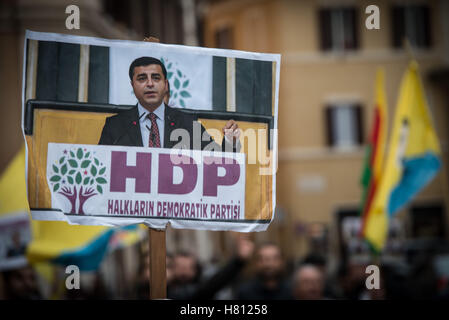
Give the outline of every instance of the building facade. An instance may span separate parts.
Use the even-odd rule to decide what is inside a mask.
[[[418,61],[428,100],[443,151],[443,168],[435,179],[417,197],[412,204],[398,214],[402,233],[406,238],[423,237],[448,237],[448,175],[447,171],[448,113],[447,78],[449,34],[448,30],[449,7],[446,1],[365,1],[341,0],[337,1],[315,0],[254,0],[234,1],[211,2],[205,18],[204,37],[206,46],[282,54],[279,103],[279,165],[277,177],[277,216],[270,230],[272,240],[280,241],[288,256],[298,259],[312,249],[326,250],[320,242],[320,237],[327,237],[325,244],[338,251],[338,240],[342,240],[339,224],[344,216],[358,216],[362,190],[360,180],[365,153],[365,145],[368,140],[374,113],[374,87],[376,70],[379,66],[385,68],[385,75],[390,131],[401,79],[412,54]],[[371,14],[364,11],[373,3],[379,8],[380,29],[368,29],[364,23]],[[407,50],[403,39],[408,39],[413,50]]]

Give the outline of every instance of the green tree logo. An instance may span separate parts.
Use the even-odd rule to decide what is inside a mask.
[[[64,196],[70,201],[71,205],[70,213],[76,213],[84,215],[84,205],[87,200],[95,195],[104,193],[102,185],[107,183],[105,176],[106,168],[93,154],[85,149],[79,148],[72,150],[64,150],[64,155],[52,165],[52,174],[50,181],[52,190]]]
[[[174,63],[169,61],[161,57],[161,62],[166,66],[167,72],[167,78],[170,83],[170,99],[174,104],[183,108],[186,108],[186,103],[185,99],[191,98],[191,94],[189,92],[189,85],[190,81],[187,77]]]

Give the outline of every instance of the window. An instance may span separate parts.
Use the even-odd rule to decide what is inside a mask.
[[[340,254],[343,260],[347,259],[365,262],[370,260],[371,251],[366,241],[360,237],[360,233],[362,225],[362,218],[358,209],[347,208],[342,208],[337,211],[337,223],[340,248]],[[403,224],[398,218],[392,218],[389,223],[388,228],[388,233],[384,249],[382,253],[382,257],[388,257],[389,259],[400,260],[405,248],[405,232]]]
[[[350,148],[356,146],[361,145],[363,141],[362,131],[362,109],[360,105],[347,103],[348,104],[337,104],[329,105],[326,109],[327,142],[328,146],[340,148]]]
[[[327,51],[328,50],[344,51],[345,50],[358,49],[357,30],[357,24],[356,9],[348,7],[338,7],[334,8],[324,8],[319,11],[320,37],[321,50]]]
[[[424,5],[410,5],[406,6],[394,6],[392,10],[393,42],[393,48],[403,48],[404,38],[408,39],[411,45],[417,48],[428,48],[431,46],[430,15],[429,8]]]
[[[103,0],[103,9],[106,15],[110,16],[119,27],[128,29],[133,31],[142,37],[150,36],[158,38],[163,43],[169,43],[182,44],[184,40],[183,23],[183,14],[181,1],[175,0],[135,0],[131,1],[113,0]]]
[[[215,40],[216,46],[217,48],[228,49],[233,49],[233,30],[231,27],[227,27],[217,30],[215,33]]]
[[[343,261],[347,261],[347,259],[356,257],[361,258],[369,256],[369,248],[366,243],[359,236],[361,224],[361,220],[358,209],[349,207],[337,209],[336,218],[338,234],[338,239],[340,255]]]

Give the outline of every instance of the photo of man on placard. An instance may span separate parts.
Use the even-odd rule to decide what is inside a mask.
[[[120,219],[119,226],[140,221],[155,228],[164,227],[166,220],[175,228],[251,231],[265,230],[272,221],[274,210],[275,170],[275,146],[270,129],[276,130],[277,78],[280,60],[279,55],[162,44],[145,41],[111,41],[104,39],[28,32],[26,70],[25,75],[23,124],[30,151],[34,144],[43,148],[41,153],[30,152],[26,160],[29,166],[27,181],[42,181],[48,188],[32,189],[28,191],[33,219],[62,219],[81,224],[117,225],[115,215],[125,216],[125,211],[120,211],[120,203],[133,206],[131,219]],[[151,187],[151,177],[158,175],[156,187],[144,190],[131,185],[127,188],[128,175],[135,171],[130,167],[141,168],[134,178]],[[163,215],[163,204],[176,206],[178,215]],[[146,158],[131,166],[126,163],[137,156]],[[188,217],[186,206],[181,213],[180,201],[190,204]],[[137,201],[147,201],[149,211],[140,213],[145,203]],[[148,167],[150,157],[154,167],[150,176]],[[66,71],[65,66],[74,64],[78,67]],[[192,217],[191,203],[195,203],[195,213]],[[116,155],[126,155],[125,163]],[[33,158],[39,164],[33,167]],[[250,154],[251,162],[245,163]]]
[[[121,112],[117,115],[107,118],[99,141],[99,145],[112,145],[135,146],[173,148],[198,149],[217,150],[231,152],[238,152],[237,144],[240,132],[236,121],[230,119],[222,129],[225,138],[220,147],[215,141],[211,146],[212,140],[203,126],[196,121],[192,115],[168,106],[165,99],[169,91],[166,68],[160,60],[152,57],[141,57],[134,60],[129,67],[129,76],[134,93],[138,101],[136,107],[126,111]],[[183,129],[188,133],[189,141],[187,146],[180,135],[174,134],[175,138],[172,137],[172,132],[177,129]],[[194,136],[194,125],[200,126],[200,135]]]

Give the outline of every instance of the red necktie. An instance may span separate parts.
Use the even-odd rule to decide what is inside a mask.
[[[160,142],[160,136],[158,127],[156,121],[156,115],[153,113],[149,113],[148,118],[150,119],[151,123],[150,135],[149,140],[149,147],[154,147],[159,148],[161,147]]]

